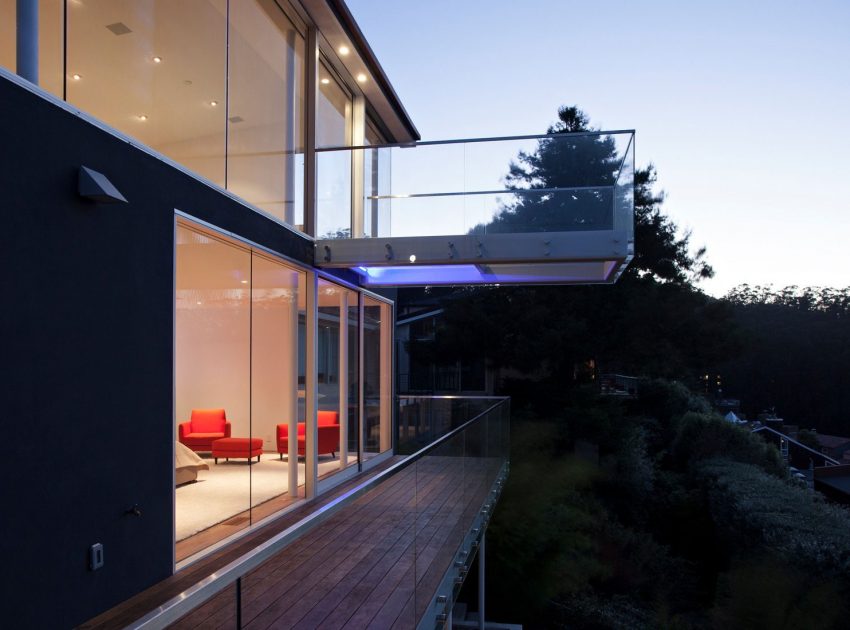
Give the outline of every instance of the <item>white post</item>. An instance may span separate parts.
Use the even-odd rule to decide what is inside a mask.
[[[287,454],[288,464],[288,491],[290,498],[296,498],[298,494],[298,465],[297,442],[298,400],[298,329],[299,297],[296,291],[291,300],[289,313],[290,341],[289,345],[290,350],[286,359],[289,372],[286,386],[290,393],[287,403],[287,416],[288,440]],[[304,291],[309,291],[309,286],[300,287]],[[295,274],[297,278],[301,274]],[[304,284],[309,285],[309,281]]]
[[[305,496],[309,499],[315,497],[317,493],[318,467],[317,454],[317,413],[318,409],[317,372],[318,338],[318,274],[309,272],[308,277],[306,299],[306,334],[305,421],[305,475],[306,479]]]
[[[339,406],[340,442],[339,446],[340,464],[340,471],[348,465],[348,360],[349,356],[348,349],[348,290],[340,289],[339,350]]]
[[[485,593],[486,589],[485,574],[485,552],[486,530],[482,533],[478,553],[478,626],[479,630],[485,630]]]
[[[361,239],[364,235],[365,220],[364,215],[364,150],[352,150],[351,175],[352,179],[351,194],[351,237]],[[365,142],[365,98],[361,95],[356,95],[353,101],[352,124],[352,145],[357,146],[363,146]]]

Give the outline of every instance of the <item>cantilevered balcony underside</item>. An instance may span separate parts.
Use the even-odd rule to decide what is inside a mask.
[[[335,149],[319,152],[318,171],[316,266],[330,268],[347,268],[359,274],[363,285],[375,287],[484,284],[578,284],[615,282],[632,258],[634,248],[633,229],[634,137],[629,132],[596,132]]]

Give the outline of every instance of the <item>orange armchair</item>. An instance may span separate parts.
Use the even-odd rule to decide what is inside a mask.
[[[178,429],[178,437],[180,442],[196,452],[212,452],[212,441],[222,438],[231,437],[231,423],[227,421],[224,409],[192,409],[190,420],[179,424]]]
[[[318,455],[330,453],[334,456],[339,447],[340,435],[339,414],[335,411],[318,411]],[[288,453],[288,424],[277,424],[277,446],[281,460],[284,453]],[[297,423],[297,430],[298,456],[306,456],[305,423]]]

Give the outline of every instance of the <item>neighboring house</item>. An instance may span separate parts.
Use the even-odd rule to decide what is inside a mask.
[[[821,449],[824,453],[837,460],[844,460],[850,453],[850,438],[841,436],[828,435],[817,433],[816,437]]]
[[[777,447],[788,465],[803,471],[824,466],[834,466],[840,464],[839,461],[801,443],[788,435],[768,426],[760,426],[753,429],[753,433],[757,433],[764,439]]]
[[[819,491],[831,501],[847,505],[850,505],[850,464],[844,463],[845,464],[815,468],[813,472],[814,482],[814,489]]]
[[[475,554],[483,551],[486,524],[507,470],[507,404],[499,400],[448,441],[479,431],[465,451],[446,441],[419,459],[398,458],[392,300],[374,291],[414,285],[614,283],[633,256],[633,131],[471,140],[464,145],[489,157],[458,178],[472,189],[452,189],[463,166],[448,161],[462,142],[424,143],[342,0],[0,1],[0,136],[4,266],[2,332],[6,482],[2,541],[4,625],[11,628],[74,627],[100,614],[103,626],[134,624],[143,615],[153,627],[171,621],[226,587],[241,597],[241,581],[259,552],[293,547],[301,557],[327,544],[336,554],[314,560],[327,570],[296,603],[321,606],[328,576],[343,578],[374,556],[367,545],[385,544],[400,554],[390,569],[415,580],[373,590],[388,597],[374,610],[352,591],[336,610],[373,611],[360,624],[443,623]],[[559,145],[578,163],[604,145],[612,160],[580,182],[556,182],[545,189],[504,190],[503,177],[515,154]],[[479,230],[506,208],[555,217],[539,231]],[[376,517],[373,530],[361,523],[348,536],[296,537],[345,512]],[[424,513],[431,539],[399,534],[400,552],[387,533],[398,523],[419,524]],[[393,508],[356,511],[380,489],[395,488]],[[409,510],[428,498],[460,501],[458,509]],[[265,536],[289,514],[307,514],[293,528]],[[480,213],[457,220],[467,194],[474,195]],[[352,550],[354,535],[369,539]]]

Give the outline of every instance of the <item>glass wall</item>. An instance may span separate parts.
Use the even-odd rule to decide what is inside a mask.
[[[273,0],[94,0],[77,1],[42,0],[40,7],[40,83],[44,88],[220,186],[225,187],[272,216],[301,229],[304,223],[304,144],[305,36]],[[0,0],[0,64],[15,71],[15,0]]]
[[[272,0],[244,0],[230,3],[228,114],[227,188],[242,198],[291,225],[303,226],[304,141],[303,137],[305,40]]]
[[[391,193],[391,151],[389,147],[360,152],[364,163],[364,219],[363,231],[365,237],[376,237],[390,233],[390,219],[391,201],[388,197]],[[366,127],[364,145],[380,145],[385,142],[383,138],[370,122]]]
[[[391,432],[392,420],[392,357],[391,353],[392,317],[391,305],[364,295],[363,340],[364,416],[362,430],[362,449],[364,459],[392,448]]]
[[[331,238],[351,236],[351,153],[344,152],[320,152],[317,156],[317,170],[330,175],[320,179],[317,192],[317,235],[324,238]],[[317,109],[316,146],[320,148],[349,146],[351,142],[352,126],[352,98],[324,63],[321,63],[319,73],[319,93]]]
[[[227,0],[87,0],[68,4],[67,41],[67,66],[69,74],[82,77],[67,83],[67,101],[139,140],[220,186],[225,186],[227,29]]]
[[[320,478],[358,462],[358,451],[356,442],[359,412],[357,405],[359,387],[357,351],[358,341],[358,293],[320,278],[318,302],[318,342],[317,371],[319,416],[318,421],[318,465]]]
[[[305,466],[288,458],[288,424],[297,412],[298,390],[298,320],[304,316],[305,273],[208,232],[180,224],[176,237],[175,357],[175,416],[177,424],[177,487],[175,491],[175,528],[178,560],[232,534],[293,502],[304,483]],[[195,478],[183,478],[184,469],[193,469]]]

